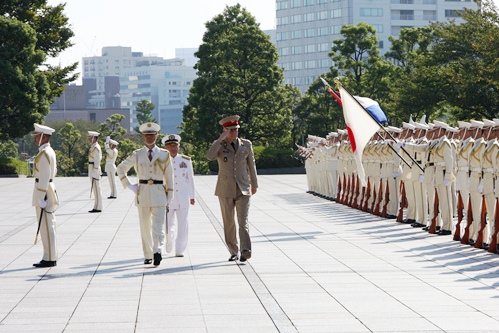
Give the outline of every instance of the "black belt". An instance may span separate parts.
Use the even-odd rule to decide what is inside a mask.
[[[427,166],[434,166],[434,163],[427,163]]]
[[[94,164],[94,162],[89,162],[89,164]]]
[[[150,179],[148,180],[139,180],[139,183],[142,184],[150,184],[148,185],[155,184],[163,184],[163,181],[161,180],[154,180]]]
[[[35,182],[39,182],[39,179],[37,178],[35,178]],[[49,178],[49,182],[52,182],[54,180],[50,179]]]

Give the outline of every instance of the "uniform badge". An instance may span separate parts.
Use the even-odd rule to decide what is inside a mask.
[[[179,167],[182,168],[187,168],[187,164],[185,162],[181,162],[183,163],[180,163]]]

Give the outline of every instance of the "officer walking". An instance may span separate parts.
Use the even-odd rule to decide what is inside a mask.
[[[35,208],[38,222],[38,228],[35,241],[36,242],[39,234],[40,234],[43,246],[43,256],[40,262],[33,264],[34,267],[52,267],[57,265],[56,219],[54,213],[58,206],[58,199],[53,181],[57,171],[56,164],[56,155],[49,142],[51,136],[55,130],[49,127],[35,123],[33,135],[36,145],[39,146],[39,151],[34,161],[34,170],[35,184],[32,199],[32,204]]]
[[[94,205],[93,209],[88,212],[92,213],[100,213],[102,210],[102,198],[100,184],[100,180],[102,172],[100,164],[102,159],[102,151],[100,146],[98,142],[98,138],[100,133],[93,131],[88,131],[88,137],[92,147],[89,148],[88,161],[88,175],[90,179],[91,183],[91,195],[93,191],[94,197]]]
[[[215,191],[215,195],[219,197],[224,227],[225,240],[230,254],[229,261],[234,261],[239,259],[238,254],[238,243],[236,235],[236,227],[234,217],[236,211],[239,228],[239,234],[241,254],[240,261],[245,261],[251,257],[251,242],[249,234],[248,215],[250,203],[250,197],[256,193],[258,185],[256,168],[253,150],[251,141],[238,138],[239,120],[240,116],[234,115],[224,118],[219,122],[223,127],[223,131],[219,138],[215,140],[206,155],[209,160],[217,160],[219,168],[218,178]]]
[[[141,125],[139,129],[143,136],[145,143],[144,147],[135,151],[117,167],[117,173],[120,180],[125,188],[128,188],[136,194],[135,203],[138,209],[142,243],[144,258],[144,264],[151,264],[154,257],[154,266],[159,266],[162,259],[161,249],[164,245],[165,235],[165,219],[167,206],[170,204],[174,194],[173,175],[173,170],[170,155],[168,151],[156,146],[156,142],[160,128],[158,124],[149,122]],[[138,184],[132,184],[128,178],[127,173],[133,166],[139,179]]]
[[[169,151],[174,173],[174,185],[175,193],[169,208],[167,215],[167,235],[166,252],[170,253],[175,243],[175,253],[177,257],[183,257],[188,244],[189,206],[195,204],[195,198],[194,175],[191,158],[185,155],[179,153],[181,137],[176,134],[171,134],[163,137],[162,142],[165,149]]]

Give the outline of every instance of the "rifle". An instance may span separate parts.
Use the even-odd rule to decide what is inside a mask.
[[[405,185],[403,181],[401,181],[399,185],[400,187],[401,194],[399,211],[398,212],[396,222],[402,222],[403,220],[403,210],[406,204],[406,200],[407,200],[406,196]]]
[[[366,190],[365,192],[365,196],[362,208],[362,211],[367,212],[368,208],[368,202],[370,198],[370,187],[371,187],[370,183],[370,179],[368,179]]]
[[[494,231],[492,234],[492,236],[488,251],[488,252],[492,253],[496,253],[497,249],[497,240],[499,229],[499,201],[496,197],[495,207],[494,222]]]
[[[352,207],[352,202],[354,197],[355,191],[355,184],[356,180],[354,176],[354,174],[353,174],[350,176],[351,180],[351,194],[350,192],[348,199],[347,197],[347,202],[346,204],[350,207]]]
[[[336,202],[339,203],[340,203],[340,200],[342,188],[341,175],[339,175],[338,178],[337,192],[336,197]]]
[[[387,207],[389,200],[389,191],[388,180],[386,183],[385,194],[384,203],[380,216],[386,218],[387,214]]]
[[[477,239],[474,245],[475,248],[482,248],[483,246],[483,235],[486,224],[487,210],[486,206],[485,197],[486,196],[482,195],[481,213],[480,230],[479,228]]]
[[[359,185],[360,181],[360,180],[357,175],[355,181],[355,196],[352,203],[351,207],[356,208],[357,208],[358,204],[358,197],[360,193]]]
[[[439,211],[439,199],[437,190],[435,188],[434,210],[434,215],[431,220],[431,224],[429,230],[427,231],[431,234],[435,234],[436,232],[436,223]]]
[[[379,190],[376,197],[376,202],[373,213],[375,215],[380,215],[380,204],[382,200],[383,194],[383,186],[382,179],[380,179],[379,188]]]
[[[464,230],[464,234],[462,238],[461,239],[461,243],[464,244],[469,244],[469,238],[470,228],[472,224],[473,220],[473,217],[471,199],[470,201],[468,197],[468,201],[467,220],[467,224]]]
[[[363,205],[363,201],[365,197],[366,193],[366,187],[362,187],[361,198],[360,197],[360,202],[357,206],[356,208],[360,210],[362,210]],[[357,180],[360,181],[360,180],[361,179]]]
[[[373,186],[373,191],[372,189],[373,197],[372,203],[370,208],[370,212],[373,213],[374,209],[377,199],[378,193],[377,195],[376,188],[377,187]]]
[[[344,173],[343,177],[344,189],[340,204],[345,204],[346,200],[346,198],[350,190],[350,181]]]
[[[453,238],[454,241],[459,241],[461,238],[461,234],[460,236],[461,230],[461,224],[463,217],[464,209],[464,205],[460,190],[457,193],[458,197],[457,206],[458,219],[457,223],[455,227],[455,230]]]

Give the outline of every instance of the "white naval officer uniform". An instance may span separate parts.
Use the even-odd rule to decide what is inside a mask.
[[[94,206],[91,212],[98,212],[102,211],[102,198],[100,185],[100,181],[102,172],[101,168],[102,152],[101,148],[97,140],[89,147],[88,160],[88,175],[90,179],[91,183],[91,188],[93,192],[94,196]],[[88,131],[88,136],[97,138],[100,134],[97,132],[92,131]]]
[[[111,191],[110,198],[115,198],[117,195],[117,190],[115,178],[116,178],[116,172],[117,168],[115,163],[118,156],[118,151],[116,147],[118,144],[118,142],[111,139],[108,141],[106,141],[105,146],[107,155],[106,156],[105,172],[106,172],[109,182]],[[111,144],[115,145],[114,149],[110,147]]]

